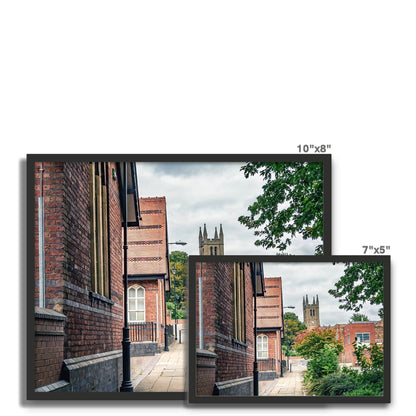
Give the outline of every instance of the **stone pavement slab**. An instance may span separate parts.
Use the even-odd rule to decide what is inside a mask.
[[[148,361],[146,365],[145,364],[146,371],[142,371],[142,374],[136,378],[137,382],[133,383],[134,391],[141,392],[184,392],[185,390],[186,369],[185,364],[185,350],[186,346],[182,343],[180,344],[176,342],[169,346],[169,350],[156,355],[153,361]]]
[[[307,367],[303,364],[298,364],[293,366],[292,367],[292,371],[285,372],[283,377],[277,378],[273,380],[261,381],[259,383],[259,395],[264,396],[304,396],[306,395],[305,391],[303,387],[303,374]]]

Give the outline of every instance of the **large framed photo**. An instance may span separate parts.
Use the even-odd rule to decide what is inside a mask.
[[[32,400],[83,399],[112,400],[185,399],[187,388],[187,356],[191,314],[188,310],[188,256],[195,255],[254,254],[329,255],[331,251],[331,155],[323,155],[112,155],[94,154],[50,155],[33,154],[27,156],[28,223],[27,318],[28,372],[27,397]]]

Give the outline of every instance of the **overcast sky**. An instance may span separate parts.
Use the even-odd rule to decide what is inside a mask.
[[[262,192],[263,180],[258,175],[246,179],[240,169],[243,163],[231,163],[215,162],[211,163],[175,162],[164,163],[140,162],[137,166],[140,197],[166,196],[169,242],[180,241],[188,242],[186,246],[170,245],[170,251],[181,250],[191,255],[199,255],[198,237],[199,228],[206,224],[209,238],[214,237],[214,228],[222,223],[224,234],[224,255],[277,255],[277,250],[254,246],[254,233],[238,222],[238,216],[247,214],[247,208]],[[265,277],[282,277],[283,295],[284,305],[295,306],[295,309],[284,309],[294,312],[303,320],[302,298],[307,294],[311,303],[313,296],[319,295],[321,325],[333,325],[337,323],[346,323],[354,313],[339,309],[337,300],[328,294],[328,290],[332,288],[343,272],[343,264],[321,263],[264,263]],[[298,237],[287,252],[291,254],[312,255],[316,245],[320,242],[302,239]],[[367,307],[362,311],[372,320],[378,320],[378,307]]]
[[[215,162],[211,163],[189,162],[176,162],[162,163],[142,162],[137,164],[137,169],[140,197],[146,197],[165,196],[167,205],[168,234],[170,242],[181,240],[187,242],[186,246],[170,246],[171,252],[177,249],[185,251],[190,255],[199,255],[198,237],[199,233],[199,227],[207,226],[208,238],[213,238],[215,229],[222,223],[224,234],[224,255],[247,255],[251,254],[268,255],[277,254],[277,250],[254,246],[255,237],[253,232],[238,222],[238,216],[248,214],[247,208],[262,192],[263,180],[257,175],[246,179],[240,169],[244,163],[231,163]],[[314,254],[315,247],[319,244],[320,240],[304,240],[298,237],[289,248],[288,253],[301,255]]]
[[[339,301],[329,294],[328,290],[334,288],[335,284],[343,274],[344,267],[343,263],[333,265],[333,262],[311,263],[269,263],[265,262],[264,267],[265,277],[282,277],[282,282],[283,300],[284,306],[295,306],[295,309],[284,309],[285,312],[292,312],[296,313],[299,319],[303,322],[303,308],[302,304],[303,296],[308,295],[309,303],[312,303],[313,296],[318,295],[320,308],[320,322],[321,326],[332,325],[339,323],[347,323],[352,316],[354,312],[339,309]],[[378,314],[379,306],[373,306],[366,303],[360,312],[368,316],[369,320],[380,321]]]

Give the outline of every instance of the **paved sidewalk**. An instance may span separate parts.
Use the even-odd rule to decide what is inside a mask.
[[[273,380],[263,381],[259,381],[259,396],[305,396],[306,394],[304,390],[302,382],[303,380],[303,373],[306,369],[306,366],[304,362],[300,362],[292,364],[292,371],[284,373],[284,377],[280,377]]]
[[[169,351],[164,351],[151,357],[136,357],[132,358],[132,381],[135,392],[184,392],[186,375],[185,364],[185,344],[180,344],[175,342],[169,346]]]

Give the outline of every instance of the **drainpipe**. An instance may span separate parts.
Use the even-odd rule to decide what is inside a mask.
[[[258,396],[259,383],[258,377],[258,373],[257,350],[257,269],[255,261],[254,264],[254,353],[253,384],[254,396]]]
[[[124,251],[124,322],[122,346],[123,364],[123,380],[120,388],[120,392],[133,392],[133,386],[131,380],[130,357],[130,345],[128,317],[128,308],[127,285],[128,276],[127,263],[127,251],[128,247],[127,240],[127,226],[128,221],[127,212],[127,163],[124,162],[124,225],[123,229],[124,233],[124,243],[123,247]]]
[[[44,174],[43,162],[41,162],[40,169],[40,195],[38,198],[38,245],[39,267],[39,307],[44,309],[45,305],[45,263],[44,240],[44,210],[43,187],[43,172]]]
[[[202,295],[202,261],[200,264],[199,289],[199,348],[203,350],[203,316]]]

